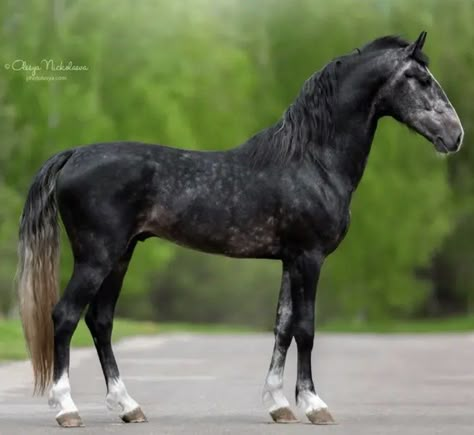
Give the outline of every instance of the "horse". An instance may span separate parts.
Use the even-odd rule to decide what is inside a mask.
[[[108,407],[117,411],[124,422],[145,422],[146,418],[139,404],[130,396],[120,375],[111,344],[114,310],[136,244],[151,237],[162,238],[196,250],[238,258],[262,258],[282,261],[282,276],[274,332],[274,347],[263,391],[263,399],[273,420],[278,423],[295,422],[296,418],[283,391],[284,367],[288,348],[294,337],[297,348],[296,402],[312,424],[329,424],[335,422],[326,404],[317,393],[312,376],[311,355],[313,347],[316,287],[325,258],[336,249],[349,229],[351,198],[362,177],[379,119],[388,115],[428,139],[439,153],[446,154],[460,150],[464,134],[460,119],[445,93],[428,68],[428,59],[422,50],[427,34],[423,31],[413,43],[395,35],[377,38],[359,49],[334,59],[307,80],[296,98],[277,123],[256,134],[240,146],[224,151],[194,151],[134,142],[102,143],[72,148],[54,155],[40,168],[30,187],[20,222],[19,237],[18,287],[22,322],[35,376],[35,393],[43,394],[50,385],[49,405],[60,408],[55,420],[63,427],[82,426],[82,421],[71,395],[69,376],[70,341],[83,312],[97,351],[106,382]],[[60,300],[58,294],[59,214],[70,242],[74,260],[73,273]]]

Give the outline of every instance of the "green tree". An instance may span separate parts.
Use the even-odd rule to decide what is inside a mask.
[[[427,51],[432,59],[431,69],[449,94],[466,127],[466,143],[461,155],[447,161],[438,159],[431,146],[390,119],[380,123],[364,178],[354,198],[352,224],[346,240],[325,265],[319,295],[319,313],[322,321],[340,317],[358,319],[415,315],[434,298],[433,281],[442,282],[464,307],[473,306],[472,241],[473,187],[471,173],[474,155],[468,144],[473,127],[474,61],[472,50],[474,3],[461,0],[450,1],[424,0],[415,7],[407,0],[368,0],[361,2],[312,0],[241,2],[237,0],[129,1],[97,1],[31,0],[27,6],[17,2],[1,2],[0,66],[21,58],[34,65],[47,58],[87,66],[88,70],[66,73],[66,80],[27,81],[28,72],[5,70],[0,75],[0,267],[0,309],[6,314],[12,307],[11,283],[15,268],[15,246],[19,214],[32,176],[49,156],[61,150],[88,143],[119,140],[136,140],[197,149],[226,149],[239,144],[254,133],[274,123],[293,100],[305,79],[334,57],[346,53],[380,35],[397,32],[414,39],[421,30],[428,30]],[[260,261],[239,261],[198,254],[155,240],[139,246],[132,261],[118,309],[122,315],[151,318],[248,323],[269,326],[272,322],[279,282],[280,266]],[[72,265],[67,240],[63,236],[62,283],[66,284]],[[421,280],[417,270],[428,269],[436,253],[442,273]],[[62,73],[43,70],[43,74],[57,76]]]

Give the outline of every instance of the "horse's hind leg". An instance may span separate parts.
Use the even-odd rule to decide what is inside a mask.
[[[59,407],[59,412],[56,417],[59,424],[65,427],[72,427],[82,425],[77,408],[72,399],[69,378],[70,341],[85,308],[92,300],[117,261],[126,250],[126,239],[120,231],[96,232],[85,228],[86,218],[81,219],[82,231],[72,231],[71,228],[76,228],[69,214],[62,214],[64,224],[68,232],[74,256],[74,268],[72,276],[60,300],[53,309],[54,339],[54,359],[53,384],[49,397],[50,406]]]
[[[49,397],[49,404],[54,407],[59,407],[59,412],[56,417],[59,424],[65,427],[81,426],[82,422],[75,404],[72,400],[69,379],[69,364],[70,342],[82,312],[99,288],[110,269],[106,261],[100,263],[95,260],[88,262],[75,260],[73,275],[67,286],[63,296],[54,308],[53,312],[54,334],[54,361],[53,384]]]
[[[89,306],[85,319],[94,341],[105,378],[107,389],[107,395],[106,402],[109,409],[120,411],[120,416],[124,422],[145,422],[146,418],[137,402],[129,395],[125,386],[121,379],[112,348],[111,339],[115,307],[122,285],[136,242],[134,241],[130,245],[126,253],[114,267],[103,283],[100,289]]]

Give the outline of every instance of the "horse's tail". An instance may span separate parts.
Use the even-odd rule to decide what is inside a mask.
[[[65,151],[54,156],[48,160],[38,172],[30,188],[20,221],[18,255],[17,282],[21,317],[25,338],[33,366],[35,387],[33,392],[42,394],[51,382],[52,376],[54,356],[54,331],[52,319],[52,310],[58,299],[58,269],[60,232],[58,222],[58,213],[55,192],[56,180],[59,172],[74,151]]]

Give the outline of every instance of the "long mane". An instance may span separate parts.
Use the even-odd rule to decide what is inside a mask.
[[[329,143],[334,134],[333,113],[333,102],[337,85],[337,78],[335,68],[335,62],[332,62],[306,80],[299,94],[293,103],[287,108],[279,122],[275,125],[257,134],[242,146],[248,153],[253,164],[257,166],[268,164],[284,164],[293,159],[301,159],[308,151],[308,144],[321,145]]]
[[[334,105],[336,92],[338,88],[338,71],[336,67],[338,63],[344,62],[346,58],[356,56],[362,61],[367,57],[376,55],[378,51],[383,51],[408,47],[410,43],[399,36],[390,35],[376,39],[351,54],[335,59],[306,80],[299,94],[295,100],[284,113],[281,119],[273,126],[256,134],[239,148],[247,154],[252,166],[264,166],[268,164],[277,164],[282,165],[294,159],[300,159],[307,156],[317,159],[317,149],[331,143],[334,136]],[[428,65],[428,58],[423,52],[416,52],[416,60],[424,65]]]

